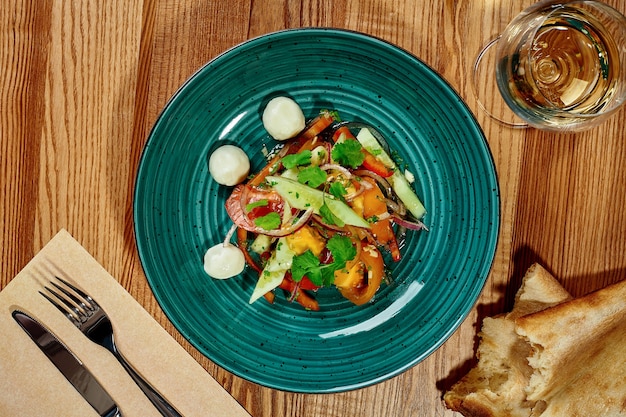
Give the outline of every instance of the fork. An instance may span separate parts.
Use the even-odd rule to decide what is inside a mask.
[[[112,324],[107,314],[92,297],[62,278],[56,277],[58,282],[50,281],[50,285],[43,288],[48,292],[38,291],[42,295],[58,309],[80,330],[93,342],[105,348],[110,351],[163,416],[171,417],[182,416],[145,380],[141,376],[126,360],[116,346]]]

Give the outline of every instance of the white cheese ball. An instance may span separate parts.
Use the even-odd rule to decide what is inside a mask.
[[[304,129],[306,121],[303,113],[299,105],[293,100],[287,97],[280,96],[270,100],[265,109],[262,116],[263,124],[268,133],[276,140],[284,140],[292,138]]]
[[[209,170],[212,177],[219,183],[223,185],[230,186],[236,185],[240,183],[248,176],[250,169],[250,162],[248,157],[242,149],[233,145],[223,145],[215,150],[211,155],[209,159]]]
[[[213,278],[220,279],[225,279],[230,278],[239,274],[244,270],[245,264],[245,259],[242,251],[234,245],[221,243],[208,249],[204,257],[204,269],[207,274]]]

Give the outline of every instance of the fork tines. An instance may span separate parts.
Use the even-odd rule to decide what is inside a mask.
[[[91,297],[75,286],[60,277],[55,277],[60,283],[54,281],[50,281],[50,286],[44,286],[44,289],[48,292],[38,291],[43,296],[72,321],[76,326],[80,326],[83,322],[87,320],[93,311],[97,310],[97,305]]]

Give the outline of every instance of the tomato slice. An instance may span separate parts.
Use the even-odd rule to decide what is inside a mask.
[[[269,201],[267,205],[255,207],[246,214],[250,220],[254,220],[260,217],[262,217],[274,212],[282,215],[284,207],[284,202],[273,202]]]
[[[375,180],[368,178],[363,178],[373,186],[371,188],[363,192],[362,196],[363,200],[363,214],[364,218],[369,219],[380,217],[386,217],[371,223],[371,231],[379,245],[388,247],[394,261],[400,261],[401,255],[391,221],[389,217],[384,195],[378,186]]]
[[[350,272],[350,276],[343,280],[342,285],[337,287],[344,297],[356,305],[361,305],[366,303],[371,300],[378,290],[382,282],[384,274],[384,264],[382,255],[378,249],[372,245],[365,245],[362,251],[357,265],[354,266],[354,270]]]

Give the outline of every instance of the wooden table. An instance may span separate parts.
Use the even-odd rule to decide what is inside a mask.
[[[454,416],[442,406],[441,394],[472,365],[477,327],[484,316],[508,310],[525,269],[533,262],[540,261],[575,295],[581,295],[626,277],[626,107],[604,124],[585,133],[556,135],[532,129],[514,130],[499,125],[480,111],[469,81],[474,59],[483,44],[497,34],[513,16],[534,1],[530,0],[302,0],[226,1],[202,0],[8,0],[0,9],[0,290],[60,228],[66,228],[254,417],[399,416]],[[305,26],[342,27],[375,35],[409,50],[439,72],[464,98],[479,120],[493,153],[501,187],[502,221],[498,247],[490,276],[477,305],[456,333],[435,354],[400,376],[366,389],[331,395],[309,395],[280,392],[252,384],[217,367],[186,342],[162,313],[147,283],[137,255],[132,222],[133,187],[140,154],[152,125],[171,94],[198,68],[218,54],[243,41],[276,30]],[[621,0],[606,1],[626,14],[626,4]]]

